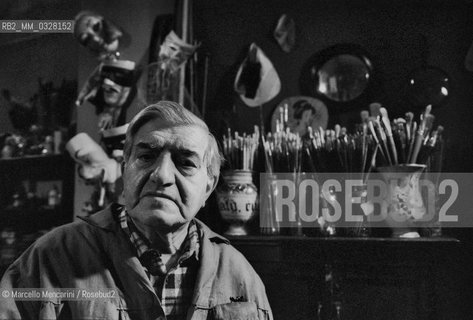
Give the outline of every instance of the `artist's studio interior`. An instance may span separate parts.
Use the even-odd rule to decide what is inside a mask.
[[[239,252],[262,281],[271,310],[253,317],[234,310],[227,318],[211,312],[206,319],[427,320],[473,319],[473,0],[226,0],[115,0],[8,0],[0,2],[0,275],[7,275],[12,265],[59,228],[86,220],[116,204],[127,206],[125,192],[133,177],[125,175],[127,155],[123,148],[134,131],[128,130],[131,120],[147,107],[165,101],[175,102],[204,122],[216,141],[222,162],[214,189],[195,216]],[[245,295],[231,297],[228,303],[253,303]],[[154,319],[182,319],[165,315]],[[205,319],[188,314],[183,319]],[[10,282],[2,280],[0,291]]]

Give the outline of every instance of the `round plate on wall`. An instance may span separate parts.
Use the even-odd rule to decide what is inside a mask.
[[[367,54],[361,47],[353,44],[338,44],[323,50],[313,55],[305,65],[301,74],[301,80],[302,92],[311,95],[325,99],[329,102],[333,102],[337,104],[346,105],[359,98],[366,92],[369,87],[372,80],[373,72],[373,65]]]
[[[272,132],[276,132],[276,126],[277,120],[285,119],[285,110],[287,107],[287,125],[291,130],[291,132],[297,133],[301,136],[305,135],[308,131],[307,130],[308,126],[312,126],[313,130],[317,130],[321,127],[325,129],[328,123],[328,113],[327,108],[324,102],[316,98],[304,96],[293,96],[285,99],[278,104],[273,113],[271,121],[271,126]]]

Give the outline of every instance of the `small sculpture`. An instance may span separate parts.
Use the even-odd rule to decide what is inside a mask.
[[[75,20],[74,36],[78,40],[80,44],[87,48],[90,52],[99,57],[100,61],[111,56],[118,57],[118,50],[120,46],[120,41],[124,34],[123,30],[110,21],[105,19],[102,15],[91,11],[81,11],[76,15]]]
[[[99,116],[98,125],[100,130],[104,130],[116,127],[122,125],[126,122],[126,110],[130,105],[136,94],[135,81],[135,62],[126,60],[116,60],[114,61],[107,61],[102,64],[100,70],[100,85],[94,89],[88,98],[90,102],[96,106],[96,112]]]
[[[192,45],[187,43],[177,36],[174,31],[170,31],[159,48],[159,52],[157,55],[157,61],[149,65],[145,74],[147,75],[146,88],[142,91],[146,93],[146,97],[140,97],[147,104],[151,104],[161,100],[178,100],[179,88],[180,71],[188,59],[192,56],[200,45]]]
[[[127,43],[129,38],[125,32],[113,23],[97,13],[89,11],[80,11],[75,18],[75,24],[74,35],[81,45],[83,46],[99,59],[100,63],[94,70],[88,78],[80,90],[75,103],[76,106],[80,106],[87,100],[96,106],[96,112],[99,116],[98,124],[100,129],[103,130],[124,124],[126,116],[124,111],[130,104],[134,97],[131,93],[135,84],[135,62],[126,60],[119,60],[120,55],[119,50],[123,46],[123,42]]]

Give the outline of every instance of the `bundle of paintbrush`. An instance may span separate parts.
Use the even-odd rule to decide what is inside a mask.
[[[303,170],[307,172],[331,172],[348,173],[351,175],[357,175],[361,178],[373,165],[373,160],[376,156],[376,152],[377,146],[372,136],[368,134],[367,127],[352,134],[348,134],[346,129],[337,124],[333,130],[320,128],[316,132],[309,128],[309,140],[304,143],[304,166]]]
[[[301,159],[302,143],[299,135],[291,132],[287,127],[285,131],[277,130],[276,132],[267,134],[266,138],[263,138],[263,143],[266,161],[266,170],[268,173],[279,172],[286,172],[299,173],[301,169]]]
[[[224,156],[227,161],[226,168],[232,170],[253,170],[256,162],[258,153],[257,153],[260,137],[259,128],[255,125],[253,134],[247,135],[245,132],[241,137],[237,131],[232,136],[231,129],[228,129],[228,135],[223,137],[223,152]]]
[[[399,118],[391,122],[388,116],[387,110],[378,104],[371,104],[371,117],[367,116],[368,111],[363,111],[361,115],[364,127],[368,126],[370,132],[377,145],[379,145],[379,155],[377,159],[377,166],[388,166],[406,164],[427,164],[434,150],[438,148],[442,142],[442,137],[443,127],[439,126],[436,130],[433,130],[433,125],[435,118],[431,113],[431,105],[427,106],[421,115],[419,121],[414,120],[414,114],[411,112],[407,112],[405,118]]]

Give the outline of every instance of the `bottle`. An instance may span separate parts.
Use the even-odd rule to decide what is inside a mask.
[[[55,185],[48,193],[48,206],[51,207],[56,207],[60,202],[58,187]]]
[[[54,141],[52,136],[50,135],[49,135],[45,137],[43,150],[42,153],[45,154],[49,154],[47,155],[53,154],[54,150]]]
[[[330,320],[342,320],[342,305],[341,301],[334,301],[332,307]]]

